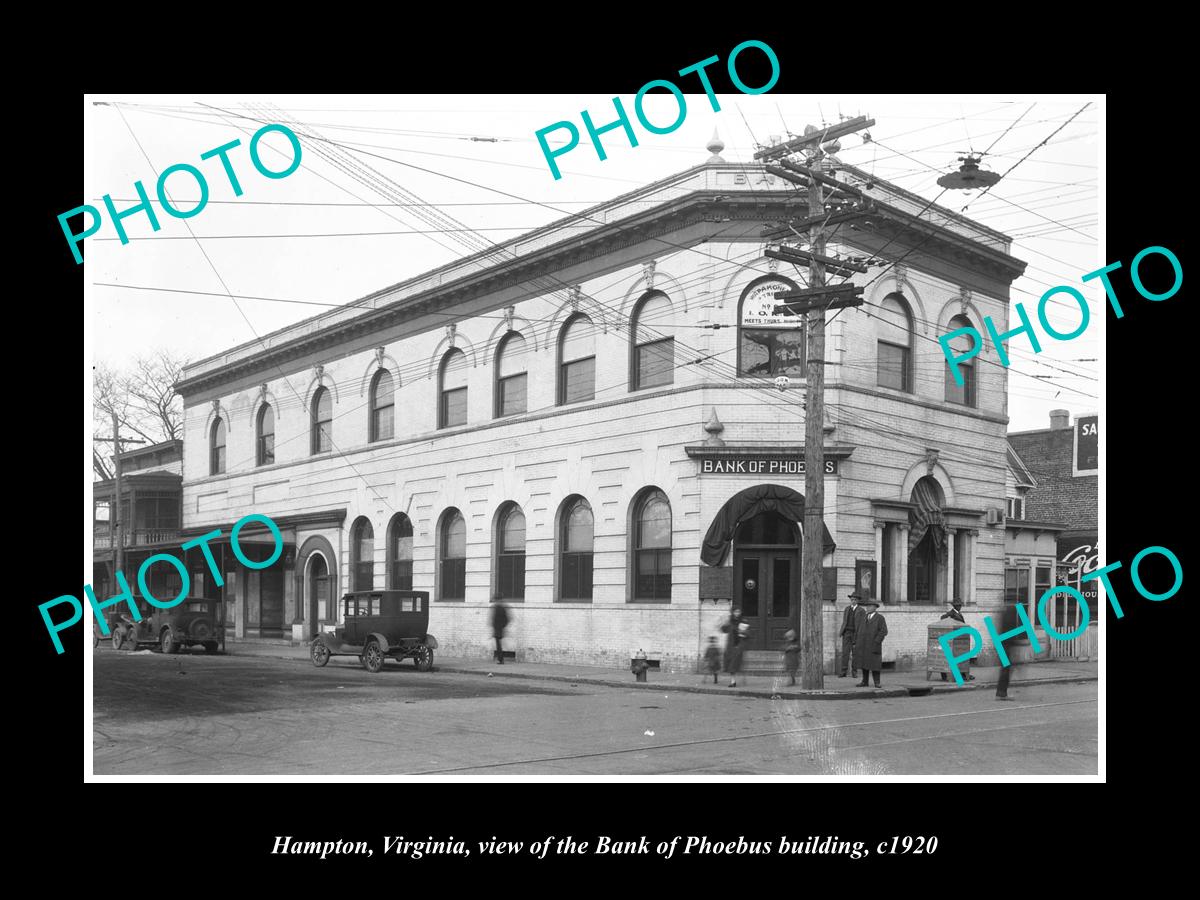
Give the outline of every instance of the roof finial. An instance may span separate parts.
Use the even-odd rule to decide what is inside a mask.
[[[710,151],[712,155],[707,161],[709,163],[724,163],[725,161],[719,154],[724,149],[725,145],[719,137],[718,130],[714,128],[713,136],[705,147]]]

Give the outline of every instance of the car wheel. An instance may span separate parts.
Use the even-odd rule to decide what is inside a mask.
[[[115,628],[112,632],[111,637],[112,645],[114,650],[121,650],[124,643],[123,633],[119,628]]]
[[[322,640],[318,639],[313,642],[310,648],[310,657],[312,662],[315,667],[324,667],[328,662],[331,655],[329,649]]]
[[[417,649],[414,659],[414,663],[419,671],[426,672],[431,671],[433,667],[433,650],[427,646],[423,645]]]
[[[219,646],[217,642],[213,641],[208,642],[204,643],[204,649],[207,654],[216,654],[218,650]]]
[[[179,648],[175,641],[171,631],[168,627],[162,634],[160,643],[161,649],[164,654],[169,654],[177,652]]]
[[[378,672],[383,668],[384,662],[384,655],[378,640],[372,639],[365,646],[361,659],[365,669],[373,674]]]

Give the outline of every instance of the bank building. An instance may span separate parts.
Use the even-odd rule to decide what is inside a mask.
[[[1008,322],[1010,284],[1025,270],[1004,235],[846,164],[834,176],[867,192],[875,212],[837,228],[827,252],[866,261],[864,305],[827,317],[824,530],[803,535],[805,339],[802,320],[777,304],[774,293],[806,286],[806,273],[764,256],[767,235],[808,214],[803,190],[771,176],[758,164],[728,163],[716,137],[700,165],[189,366],[177,387],[185,403],[182,540],[221,530],[212,547],[225,584],[216,586],[198,549],[188,553],[193,589],[225,600],[231,641],[305,641],[337,624],[340,596],[350,590],[397,588],[431,592],[430,628],[446,657],[490,654],[489,603],[501,597],[513,613],[505,644],[519,660],[624,666],[638,647],[667,670],[691,671],[733,605],[745,611],[751,651],[776,653],[799,603],[823,607],[825,670],[831,673],[842,609],[855,586],[880,600],[889,624],[885,666],[922,667],[928,624],[959,596],[972,623],[1004,597],[1007,376],[991,342],[953,380],[936,337],[961,326]],[[249,513],[264,513],[280,526],[285,548],[276,564],[257,572],[238,564],[227,542],[232,524]],[[823,541],[823,595],[803,596],[799,574],[803,540]],[[247,527],[239,540],[248,555],[272,553],[271,537]]]

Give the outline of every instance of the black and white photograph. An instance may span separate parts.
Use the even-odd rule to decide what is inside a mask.
[[[773,90],[779,68],[797,59],[750,40],[701,70],[699,58],[622,60],[645,90],[541,94],[87,94],[83,99],[85,182],[78,208],[60,215],[62,262],[83,271],[90,458],[89,586],[71,603],[44,608],[45,644],[85,645],[86,781],[217,780],[655,781],[1032,779],[1103,782],[1103,629],[1114,623],[1104,575],[1105,329],[1122,329],[1111,304],[1168,306],[1180,262],[1147,228],[1144,254],[1114,270],[1104,244],[1106,101],[1104,94],[796,93]],[[1139,559],[1145,597],[1170,595],[1172,556]],[[1124,558],[1122,603],[1138,605]]]

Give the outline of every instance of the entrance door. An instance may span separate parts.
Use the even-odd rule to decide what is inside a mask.
[[[281,567],[273,566],[260,572],[260,634],[264,637],[282,637],[284,622],[284,575]]]
[[[772,512],[765,512],[740,525],[735,536],[735,602],[751,627],[743,648],[753,650],[780,649],[785,642],[784,633],[793,626],[800,601],[799,578],[800,538],[796,524]]]

